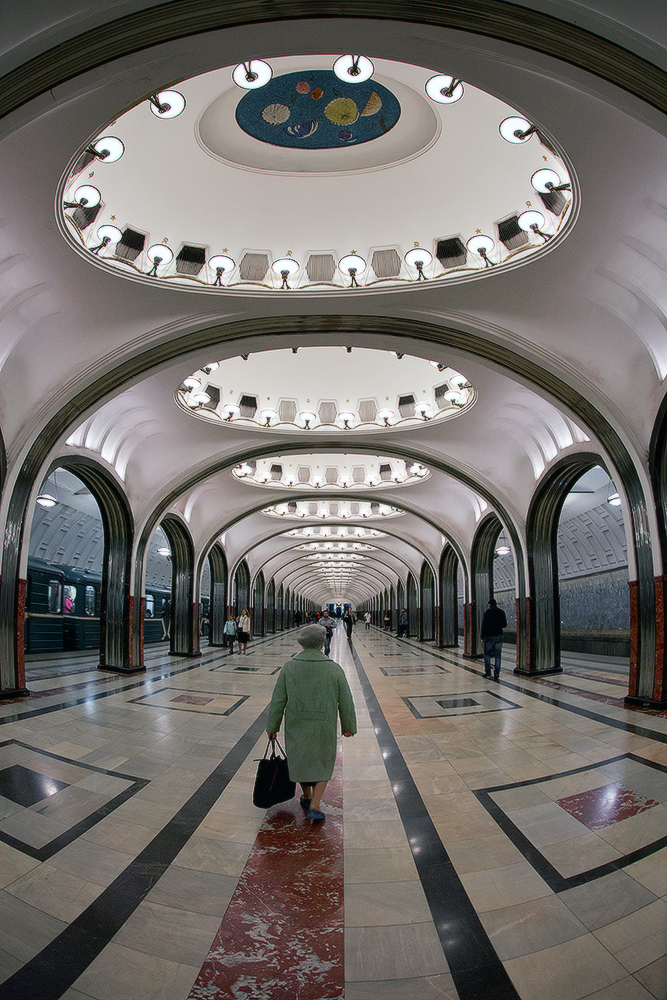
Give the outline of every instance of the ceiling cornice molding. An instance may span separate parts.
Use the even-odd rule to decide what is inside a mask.
[[[480,35],[526,48],[585,70],[638,97],[663,113],[667,112],[667,74],[657,66],[617,44],[579,26],[532,9],[496,0],[419,0],[367,0],[361,5],[353,0],[321,0],[315,8],[311,0],[283,0],[279,6],[262,0],[171,0],[167,3],[137,12],[93,28],[38,55],[0,78],[0,118],[64,82],[117,59],[181,38],[232,27],[288,20],[335,18],[386,20],[424,24]]]

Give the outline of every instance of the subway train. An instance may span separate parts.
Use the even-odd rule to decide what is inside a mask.
[[[101,574],[63,565],[53,565],[32,556],[28,562],[26,603],[25,648],[27,653],[99,648],[101,592]],[[147,586],[145,593],[144,644],[162,641],[162,603],[171,598],[171,592],[165,588]],[[208,619],[208,598],[204,598],[201,605],[201,618],[205,623]]]

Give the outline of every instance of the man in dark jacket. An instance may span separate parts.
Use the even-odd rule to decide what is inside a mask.
[[[505,612],[497,606],[496,600],[491,598],[488,603],[488,607],[483,616],[481,628],[481,638],[484,644],[484,665],[486,678],[491,676],[491,657],[494,656],[494,679],[498,680],[500,673],[503,637],[502,630],[507,627],[507,622]]]

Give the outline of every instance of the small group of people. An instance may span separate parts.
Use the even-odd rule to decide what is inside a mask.
[[[248,610],[244,608],[236,618],[233,614],[229,614],[223,629],[224,637],[224,641],[230,652],[230,655],[234,653],[234,643],[238,641],[239,654],[247,654],[247,644],[250,638],[251,622]]]

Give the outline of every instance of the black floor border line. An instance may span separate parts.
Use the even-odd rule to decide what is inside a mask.
[[[113,938],[175,859],[251,752],[259,737],[266,729],[268,710],[267,706],[203,783],[147,846],[101,894],[63,931],[40,952],[0,986],[0,1000],[24,1000],[28,997],[37,997],[41,1000],[58,1000],[76,981]]]
[[[391,784],[407,838],[413,848],[413,857],[441,945],[460,1000],[521,1000],[502,962],[499,958],[468,895],[444,847],[393,735],[352,641],[347,640]]]
[[[625,752],[607,759],[554,774],[472,790],[476,797],[499,826],[553,891],[557,893],[585,884],[624,868],[655,853],[667,845],[667,835],[660,838],[617,859],[573,876],[563,876],[544,856],[541,852],[512,821],[501,807],[491,797],[490,793],[534,785],[601,768],[617,761],[628,760],[667,774],[667,766],[643,758],[631,752]]]
[[[583,708],[562,702],[554,698],[529,689],[521,685],[505,679],[501,674],[500,683],[504,686],[532,698],[554,706],[608,726],[663,743],[667,743],[667,734],[628,722],[607,717]],[[476,670],[464,663],[429,648],[429,654],[461,669],[478,676],[484,677],[483,670]],[[402,637],[400,641],[407,642]]]
[[[119,685],[109,690],[85,695],[81,697],[42,708],[24,711],[5,716],[0,716],[0,725],[6,725],[73,707],[92,701],[103,699],[170,678],[189,671],[208,666],[218,656],[226,656],[223,647],[215,647],[216,652],[210,654],[210,658],[198,658],[195,662],[189,661],[187,666],[152,674],[142,674],[140,680],[127,683],[123,683],[123,675],[117,675]],[[281,633],[253,641],[261,644],[273,640],[285,633]],[[22,705],[27,704],[22,698],[18,703]],[[5,704],[11,703],[6,699]]]

